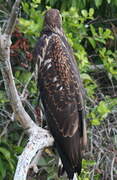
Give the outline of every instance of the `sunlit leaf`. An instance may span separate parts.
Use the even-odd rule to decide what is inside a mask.
[[[102,3],[103,0],[95,0],[95,4],[98,9],[99,7]]]
[[[2,180],[4,178],[5,174],[5,169],[4,164],[2,159],[0,157],[0,173],[2,177]]]
[[[91,124],[96,126],[100,125],[100,123],[99,119],[92,119],[91,122]]]
[[[88,15],[88,14],[87,10],[82,10],[81,12],[84,17],[87,17]]]
[[[93,48],[97,47],[96,46],[96,42],[94,38],[90,37],[88,37],[88,39]]]
[[[95,9],[91,8],[89,10],[89,15],[91,18],[94,14],[94,10]]]

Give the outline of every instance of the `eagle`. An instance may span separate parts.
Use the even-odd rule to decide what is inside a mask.
[[[35,56],[38,68],[38,81],[37,81],[39,89],[41,101],[43,105],[45,114],[47,121],[48,126],[51,133],[54,138],[56,148],[60,157],[63,166],[61,172],[65,171],[67,174],[69,180],[71,180],[74,178],[74,174],[76,173],[80,174],[82,166],[82,152],[87,140],[86,130],[85,115],[85,95],[83,85],[80,76],[76,61],[73,54],[73,51],[69,44],[62,28],[62,19],[59,10],[55,9],[50,9],[46,11],[44,19],[44,24],[43,29],[39,38],[36,44],[35,51]]]

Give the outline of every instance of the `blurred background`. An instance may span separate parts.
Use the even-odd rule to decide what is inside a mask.
[[[56,8],[60,10],[63,20],[63,28],[69,43],[73,49],[77,62],[86,92],[86,116],[88,136],[88,145],[84,154],[83,167],[79,180],[117,180],[117,0],[67,0],[22,0],[21,3],[16,26],[12,35],[11,56],[11,63],[17,89],[22,99],[23,105],[34,121],[44,128],[46,126],[45,117],[42,123],[40,119],[40,105],[37,103],[39,94],[34,76],[34,69],[33,50],[42,29],[43,23],[43,17],[46,10],[50,8]],[[6,95],[3,79],[0,72],[0,180],[12,180],[15,170],[18,156],[20,155],[28,140],[26,133],[18,122],[14,120],[14,115],[11,108],[10,103]],[[31,170],[29,171],[28,180],[65,180],[67,177],[58,178],[57,173],[57,154],[54,148],[46,149],[38,163],[39,172],[36,174]],[[0,24],[1,28],[4,28],[9,17],[14,1],[15,0],[0,0]]]

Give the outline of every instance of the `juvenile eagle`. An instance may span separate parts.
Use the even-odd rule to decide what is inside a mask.
[[[83,145],[86,144],[86,129],[84,116],[85,112],[84,97],[84,92],[83,87],[78,70],[76,62],[74,58],[72,50],[67,41],[62,28],[62,22],[61,17],[57,9],[51,9],[46,12],[44,22],[44,27],[35,49],[36,56],[36,60],[38,65],[38,82],[40,93],[41,100],[43,104],[48,125],[50,131],[53,136],[55,141],[55,145],[59,154],[63,165],[63,170],[67,173],[69,180],[73,179],[75,171],[79,175],[81,171],[82,161],[82,153]]]

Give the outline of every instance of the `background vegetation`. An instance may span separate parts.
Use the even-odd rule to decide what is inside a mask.
[[[41,0],[28,0],[30,1],[23,0],[21,5],[19,17],[16,28],[13,34],[12,39],[13,42],[11,46],[11,60],[17,88],[21,96],[26,109],[34,120],[34,121],[38,121],[39,110],[37,94],[38,94],[38,89],[37,89],[32,66],[34,64],[32,55],[33,49],[42,28],[43,20],[43,16],[46,9],[51,8],[57,8],[61,11],[63,19],[63,27],[69,42],[73,49],[80,71],[86,91],[86,100],[87,104],[86,109],[86,116],[88,128],[88,145],[83,162],[83,169],[79,180],[115,180],[117,177],[117,166],[116,168],[117,160],[117,111],[117,46],[117,14],[116,10],[117,6],[117,0],[96,0],[92,1],[88,0]],[[2,76],[0,75],[0,153],[0,179],[5,179],[12,180],[18,157],[22,151],[25,144],[28,140],[25,133],[17,122],[15,122],[11,108],[5,92]],[[38,165],[39,171],[36,175],[30,170],[28,179],[36,180],[37,179],[50,180],[54,179],[58,180],[66,178],[57,178],[57,159],[56,152],[52,149],[46,149]],[[9,16],[14,1],[8,0],[6,1],[0,0],[0,25],[3,27]],[[40,126],[42,122],[38,122]]]

